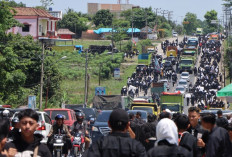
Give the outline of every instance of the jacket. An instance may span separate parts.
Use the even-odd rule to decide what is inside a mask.
[[[222,127],[226,129],[226,128],[228,124],[228,120],[223,117],[219,117],[216,121],[216,123],[218,127]]]
[[[142,144],[134,139],[131,139],[128,133],[118,133],[114,132],[106,136],[105,136],[100,139],[94,143],[92,145],[89,149],[85,152],[84,157],[147,157],[145,148],[142,145]]]
[[[167,141],[165,140],[161,140],[163,141],[158,142],[158,146],[156,146],[148,151],[148,157],[190,157],[191,155],[191,153],[186,149],[180,146],[174,145],[176,144],[171,144]]]
[[[209,135],[208,131],[205,130],[201,128],[202,127],[198,124],[195,128],[190,127],[187,131],[195,137],[196,139],[201,138],[206,145],[207,145],[208,141],[208,137]],[[197,147],[197,157],[202,157],[205,153],[206,149],[204,148]]]
[[[45,144],[41,144],[40,142],[43,138],[43,136],[39,134],[34,134],[34,142],[29,144],[22,139],[20,134],[19,132],[16,136],[15,134],[15,139],[11,142],[6,144],[5,147],[6,150],[9,150],[9,148],[13,148],[17,149],[17,155],[16,153],[15,157],[29,157],[33,156],[35,148],[38,146],[38,152],[37,157],[52,157],[52,156],[48,148]]]
[[[49,138],[51,135],[59,134],[59,128],[60,130],[61,135],[62,134],[66,134],[67,136],[71,138],[71,135],[69,131],[67,126],[63,124],[60,128],[57,124],[54,124],[51,129],[48,135]]]
[[[191,156],[188,157],[197,157],[197,140],[194,136],[187,132],[187,133],[182,134],[181,140],[180,141],[179,146],[181,146],[185,148],[190,151],[191,155]]]
[[[230,138],[228,132],[224,128],[218,127],[214,127],[216,128],[213,128],[209,136],[209,140],[206,149],[206,157],[232,157],[232,153],[231,146]]]

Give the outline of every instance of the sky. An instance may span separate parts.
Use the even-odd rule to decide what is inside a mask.
[[[198,19],[204,20],[204,14],[208,11],[212,10],[213,9],[217,11],[218,13],[218,18],[221,18],[222,14],[222,0],[130,0],[130,4],[136,5],[137,6],[144,7],[161,8],[162,10],[166,10],[173,11],[173,16],[172,20],[177,21],[179,24],[183,19],[183,18],[187,12],[191,12],[197,14]],[[112,3],[116,4],[118,0],[53,0],[54,3],[55,4],[51,6],[55,12],[56,11],[60,10],[65,13],[68,8],[74,9],[75,11],[79,11],[83,13],[87,13],[87,3]],[[31,7],[41,5],[40,0],[14,0],[17,2],[21,2],[25,3],[28,7]],[[125,0],[120,0],[124,3],[125,3]]]

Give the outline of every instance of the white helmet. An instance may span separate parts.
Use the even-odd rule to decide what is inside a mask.
[[[7,111],[6,108],[2,113],[4,117],[9,117],[10,113],[8,109]]]

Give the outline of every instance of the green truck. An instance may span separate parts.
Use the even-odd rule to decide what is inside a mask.
[[[193,73],[195,62],[195,61],[192,57],[186,56],[182,57],[181,56],[179,67],[179,72],[182,73],[184,71],[186,71],[190,73]]]
[[[138,64],[150,65],[152,60],[152,54],[148,53],[141,53],[143,54],[139,54],[138,57]]]
[[[197,28],[196,31],[196,36],[202,36],[203,34],[203,28]]]
[[[161,95],[161,102],[160,100],[161,104],[160,109],[162,111],[166,109],[168,109],[174,113],[178,112],[183,113],[184,99],[184,97],[180,92],[176,93],[171,93],[163,92]]]

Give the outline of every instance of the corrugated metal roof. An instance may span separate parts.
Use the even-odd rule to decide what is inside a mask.
[[[59,29],[57,32],[57,34],[63,34],[74,35],[76,34],[72,32],[68,29]]]

